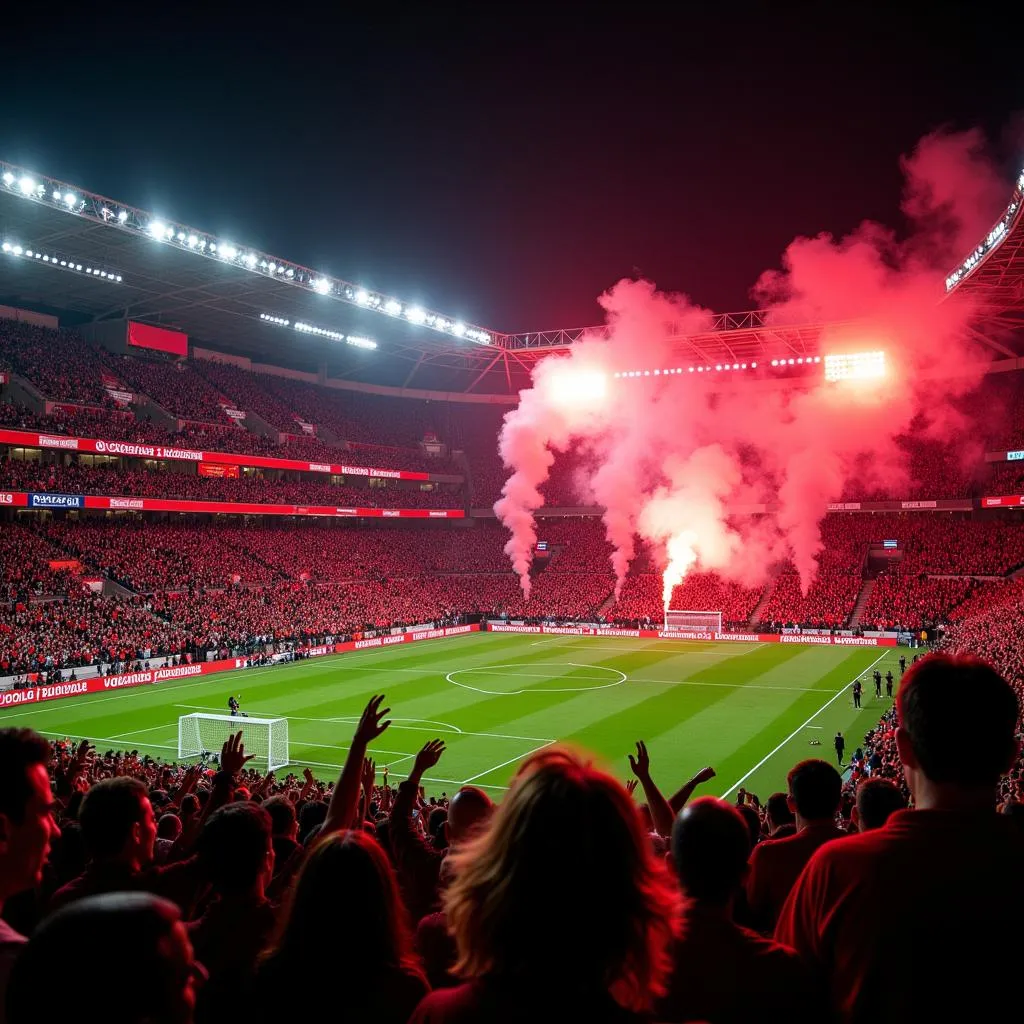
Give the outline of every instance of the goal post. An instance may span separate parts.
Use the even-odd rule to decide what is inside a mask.
[[[722,611],[702,611],[665,609],[665,630],[677,630],[689,632],[722,632]]]
[[[270,719],[202,713],[195,713],[178,717],[178,758],[197,758],[205,754],[219,754],[224,743],[230,736],[240,731],[246,753],[255,755],[252,765],[267,771],[275,771],[289,764],[288,721],[285,717]]]

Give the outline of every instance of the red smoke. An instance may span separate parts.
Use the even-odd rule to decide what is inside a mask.
[[[607,337],[588,338],[567,353],[541,360],[516,409],[506,415],[499,449],[510,476],[494,509],[511,533],[506,549],[528,595],[530,565],[536,538],[533,518],[555,454],[576,445],[585,455],[588,499],[602,506],[619,588],[634,554],[637,535],[662,547],[683,532],[699,566],[748,585],[757,584],[783,557],[793,560],[806,590],[816,571],[821,517],[854,475],[897,489],[909,476],[896,436],[913,430],[940,441],[954,443],[964,427],[950,400],[977,386],[986,361],[963,330],[972,310],[962,295],[942,303],[945,276],[989,229],[1009,191],[990,167],[979,132],[929,135],[901,163],[906,180],[902,207],[911,227],[906,238],[868,221],[847,237],[796,238],[783,254],[782,269],[764,273],[752,293],[776,324],[829,323],[818,342],[821,353],[884,349],[890,373],[881,381],[826,385],[823,376],[784,391],[740,374],[730,379],[693,375],[616,380],[613,371],[676,365],[671,337],[708,331],[711,316],[684,297],[664,295],[646,281],[621,281],[600,299],[607,317]],[[743,518],[735,513],[768,501],[779,504],[776,517]]]

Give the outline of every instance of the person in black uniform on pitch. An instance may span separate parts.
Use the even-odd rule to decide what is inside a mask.
[[[880,671],[874,670],[873,677],[875,688],[876,697],[881,697],[881,693],[882,679]]]
[[[834,741],[834,746],[836,751],[838,764],[841,767],[843,763],[843,755],[845,748],[845,741],[841,732],[837,732]]]
[[[894,683],[894,677],[890,669],[886,674],[886,686],[887,696],[891,697]]]
[[[904,654],[899,657],[899,664],[901,678],[906,670],[906,658]]]
[[[853,695],[853,702],[854,708],[861,708],[862,682],[858,679],[854,681],[852,689]]]
[[[229,696],[228,705],[229,710],[232,717],[238,716],[240,709],[240,705],[238,699],[233,695]]]

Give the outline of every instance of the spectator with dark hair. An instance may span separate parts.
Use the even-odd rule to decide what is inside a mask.
[[[882,827],[894,812],[906,809],[907,802],[899,788],[892,780],[880,778],[864,778],[857,787],[852,819],[859,832],[865,832]]]
[[[0,733],[0,884],[0,913],[9,898],[34,888],[40,883],[52,841],[61,836],[55,818],[56,803],[52,794],[48,768],[51,755],[50,744],[36,733],[27,729],[2,729]],[[3,997],[12,963],[26,940],[0,917],[0,1023],[4,1020]]]
[[[258,956],[271,938],[276,922],[275,911],[264,894],[273,876],[274,860],[270,815],[255,803],[239,802],[222,807],[212,814],[203,827],[197,846],[198,858],[214,895],[201,918],[188,924],[189,934],[198,958],[209,972],[209,983],[201,998],[197,1020],[223,1020],[237,1005],[239,986],[250,983]]]
[[[299,826],[295,803],[283,795],[276,795],[264,801],[262,807],[270,817],[275,864],[274,869],[274,887],[275,891],[284,886],[293,876],[299,865],[304,850],[297,840]]]
[[[421,832],[412,815],[421,780],[426,773],[438,763],[445,749],[443,740],[429,741],[418,753],[408,778],[399,785],[391,813],[389,833],[391,849],[404,898],[414,920],[418,920],[436,909],[440,888],[442,864],[446,863],[446,849],[440,849]],[[474,829],[489,817],[493,804],[481,790],[473,788],[453,796],[444,827],[448,842],[453,848],[469,837]]]
[[[783,909],[775,936],[831,977],[833,1004],[843,1021],[994,1020],[1006,1017],[1006,992],[994,979],[1014,978],[1024,957],[1024,938],[1019,925],[1024,916],[1024,836],[1012,820],[995,812],[999,781],[1018,755],[1019,702],[1011,686],[992,667],[970,656],[931,655],[907,670],[896,699],[900,722],[895,739],[915,810],[895,812],[883,827],[821,847],[812,858]],[[969,728],[965,728],[964,695],[970,695]],[[900,968],[894,971],[890,951],[900,949]]]
[[[688,804],[676,818],[672,834],[672,858],[685,898],[681,934],[675,944],[674,967],[668,993],[658,1006],[658,1021],[710,1021],[716,1024],[743,1024],[755,1020],[820,1020],[822,1011],[805,968],[791,951],[733,922],[731,910],[748,871],[749,840],[746,823],[735,807],[721,800],[706,796]]]
[[[453,856],[455,877],[444,896],[445,909],[460,955],[454,971],[466,984],[431,994],[411,1018],[416,1024],[495,1023],[530,1020],[635,1021],[664,990],[671,966],[669,952],[675,929],[677,896],[663,862],[654,857],[633,802],[618,782],[564,748],[548,747],[526,759],[487,829]]]
[[[745,887],[751,923],[758,931],[769,933],[774,929],[779,913],[793,885],[813,853],[820,845],[844,834],[834,823],[841,799],[842,779],[833,766],[822,760],[808,759],[797,764],[788,774],[788,803],[795,816],[796,834],[786,838],[762,842],[753,851],[750,861],[750,870]]]
[[[56,891],[50,903],[51,912],[77,899],[108,892],[144,890],[171,898],[186,912],[190,909],[201,877],[194,858],[162,866],[154,865],[156,823],[147,788],[141,781],[127,776],[101,779],[89,789],[82,803],[80,817],[82,836],[89,862],[84,872]],[[229,800],[234,788],[233,779],[247,761],[239,731],[222,746],[220,768],[203,810],[203,819]]]
[[[258,968],[250,1019],[267,1024],[279,1024],[283,1020],[331,1020],[343,1013],[348,1020],[372,1020],[381,1024],[403,1024],[429,987],[412,950],[410,932],[392,868],[376,841],[360,829],[329,834],[315,844],[297,876],[291,900],[280,924],[280,931]]]
[[[50,1024],[61,1012],[54,999],[65,996],[72,1001],[75,1016],[120,1024],[192,1024],[197,988],[202,976],[177,908],[170,902],[143,892],[115,892],[79,900],[46,919],[33,935],[13,971],[8,992],[7,1007],[9,1024]],[[116,973],[97,964],[96,956],[109,955],[116,958]]]
[[[786,793],[776,792],[768,798],[765,807],[770,839],[782,839],[796,834],[796,821],[794,813],[789,804],[789,799]]]

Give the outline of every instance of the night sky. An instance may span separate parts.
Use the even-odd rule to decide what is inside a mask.
[[[601,319],[595,297],[622,276],[640,273],[717,311],[750,309],[749,288],[797,233],[846,232],[867,216],[899,226],[899,158],[923,133],[940,126],[986,128],[1009,180],[1022,163],[1024,83],[1013,48],[1015,22],[965,8],[958,17],[924,5],[914,14],[840,4],[823,23],[820,7],[720,4],[712,12],[687,3],[674,18],[642,13],[642,4],[616,5],[613,16],[552,13],[526,6],[419,4],[409,13],[389,5],[329,17],[285,3],[263,20],[218,15],[139,23],[108,5],[71,14],[28,6],[5,15],[4,101],[0,106],[0,153],[5,159],[216,234],[498,330],[583,326]]]

